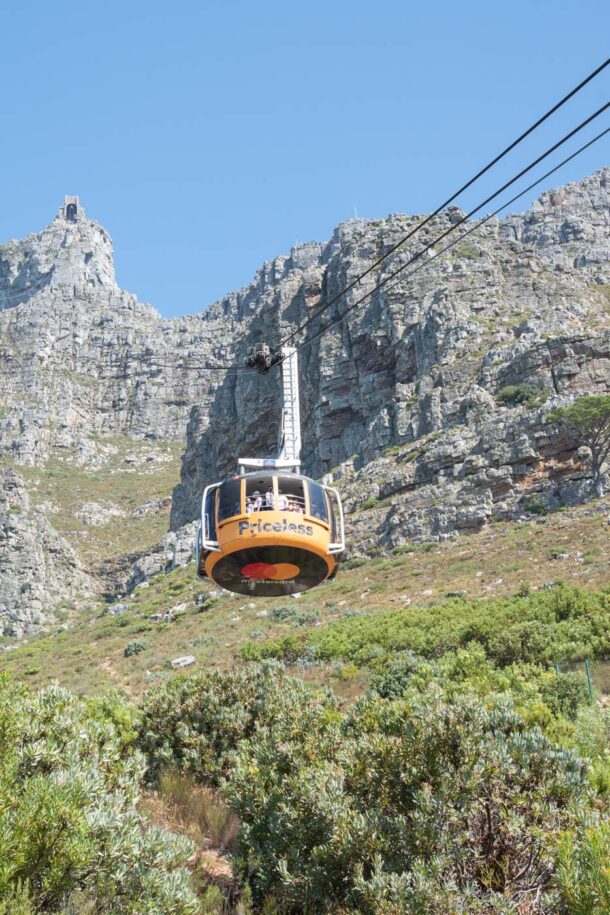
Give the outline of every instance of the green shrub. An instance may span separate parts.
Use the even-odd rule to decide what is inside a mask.
[[[347,664],[342,666],[339,670],[338,674],[339,680],[344,682],[348,682],[354,679],[358,676],[359,670],[357,666],[353,664]]]
[[[6,896],[0,900],[0,915],[36,915],[30,896],[28,887],[18,880],[14,886],[7,890]]]
[[[318,621],[320,616],[319,612],[314,610],[315,611],[303,611],[296,614],[292,625],[298,627],[308,626]]]
[[[504,666],[518,662],[551,663],[610,655],[610,590],[594,593],[563,584],[543,591],[491,601],[481,600],[449,599],[433,607],[420,608],[412,607],[379,612],[356,618],[343,618],[302,634],[244,646],[241,655],[247,658],[280,658],[289,662],[313,653],[324,662],[339,659],[366,665],[381,657],[408,650],[424,658],[436,658],[476,642],[483,646],[487,656]]]
[[[202,903],[202,910],[203,915],[223,915],[225,908],[225,898],[222,892],[218,886],[210,885],[206,890],[203,896]]]
[[[454,250],[454,256],[469,259],[476,259],[479,255],[479,250],[476,245],[470,242],[464,241],[457,245]]]
[[[496,900],[528,900],[546,888],[557,835],[575,822],[575,806],[586,798],[586,766],[577,756],[559,748],[514,713],[509,704],[490,710],[471,696],[449,698],[434,688],[426,694],[393,701],[372,697],[358,701],[341,722],[324,716],[304,721],[295,719],[277,735],[272,729],[260,728],[237,749],[237,761],[227,780],[226,791],[243,824],[237,860],[239,869],[250,876],[256,900],[272,892],[287,911],[335,912],[343,909],[373,915],[379,912],[493,912]],[[421,896],[419,908],[413,906],[414,886]]]
[[[556,881],[565,911],[571,915],[606,915],[610,910],[610,825],[608,823],[587,828],[580,832],[568,832],[563,836],[559,849]]]
[[[347,569],[353,569],[358,568],[366,564],[369,560],[364,557],[353,557],[347,560],[343,560],[342,564],[342,568]]]
[[[193,849],[189,842],[159,829],[147,828],[136,806],[144,769],[143,758],[130,748],[100,704],[93,710],[56,685],[32,694],[0,677],[0,893],[7,915],[27,915],[31,913],[65,911],[76,893],[88,902],[83,911],[126,913],[159,911],[173,915],[193,915],[199,910],[186,871],[182,869]]]
[[[131,641],[125,646],[124,653],[124,657],[130,657],[146,650],[150,648],[150,642],[145,639],[136,639]]]
[[[540,515],[548,513],[548,506],[543,502],[537,499],[533,498],[526,501],[523,507],[525,511],[531,514]]]
[[[295,606],[289,604],[287,605],[282,605],[272,608],[270,616],[271,615],[272,620],[281,621],[294,617],[297,611]]]
[[[530,408],[540,406],[545,403],[548,398],[548,390],[532,384],[524,383],[520,384],[510,385],[501,389],[495,397],[499,402],[510,406],[525,405]]]
[[[362,504],[361,509],[366,510],[372,509],[378,505],[379,501],[378,497],[374,496],[371,496]]]
[[[231,768],[235,750],[260,727],[273,727],[278,739],[281,731],[279,718],[288,719],[293,715],[302,717],[303,721],[334,707],[334,701],[328,693],[321,697],[312,696],[301,681],[288,677],[280,665],[268,662],[263,665],[223,672],[199,673],[189,677],[177,677],[150,692],[144,703],[139,742],[149,761],[149,773],[157,779],[166,768],[174,768],[192,775],[202,783],[217,786]]]
[[[365,913],[510,913],[531,902],[531,912],[554,911],[558,886],[552,882],[557,845],[561,834],[579,836],[579,817],[607,807],[610,797],[610,767],[606,759],[603,726],[576,679],[538,664],[519,662],[500,667],[473,639],[466,646],[427,660],[411,651],[386,652],[377,641],[366,649],[375,666],[371,692],[342,714],[331,695],[313,693],[274,662],[225,673],[206,673],[170,681],[147,696],[138,736],[164,797],[204,822],[218,788],[241,822],[235,861],[238,872],[251,887],[257,910]],[[520,626],[529,604],[568,629],[603,606],[604,594],[593,600],[575,589],[562,587],[525,598],[511,611]],[[582,865],[577,881],[586,901],[595,868]],[[419,625],[445,645],[453,641],[425,620]],[[488,628],[488,643],[497,635],[498,622],[492,617],[481,625]],[[353,663],[342,666],[339,676],[356,677],[358,667]],[[371,616],[344,621],[367,631]],[[584,738],[591,766],[575,753]],[[466,621],[471,636],[475,614]],[[496,602],[508,612],[511,602]]]
[[[573,721],[582,707],[587,705],[591,702],[586,678],[581,674],[574,672],[558,672],[553,678],[549,678],[541,689],[541,695],[545,702],[556,714],[560,714]]]
[[[413,674],[421,670],[425,662],[411,651],[407,650],[393,655],[380,672],[374,675],[371,681],[371,689],[382,697],[390,699],[400,698],[412,684]]]

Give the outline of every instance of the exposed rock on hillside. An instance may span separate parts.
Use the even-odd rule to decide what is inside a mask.
[[[574,443],[555,438],[544,423],[547,410],[580,394],[610,391],[610,168],[585,180],[543,195],[528,213],[493,221],[411,275],[405,274],[300,353],[305,473],[339,479],[351,510],[353,546],[395,546],[407,539],[441,536],[482,524],[494,517],[519,515],[532,500],[555,506],[586,498],[587,466],[575,453]],[[274,346],[417,223],[418,218],[393,215],[384,220],[351,220],[339,226],[328,244],[308,243],[262,266],[250,284],[196,316],[167,320],[115,284],[110,237],[70,198],[51,225],[35,235],[0,246],[0,459],[12,466],[44,465],[49,460],[103,468],[117,436],[163,443],[186,440],[181,482],[173,495],[171,521],[177,542],[162,544],[154,555],[138,555],[136,568],[106,574],[133,583],[173,561],[172,549],[186,557],[189,537],[181,528],[197,516],[202,485],[231,470],[238,456],[274,452],[280,394],[278,372],[264,376],[239,370],[210,370],[209,365],[240,365],[248,344],[262,338]],[[12,581],[20,574],[20,555],[0,543],[0,614],[21,614],[23,630],[37,624],[34,610],[51,614],[66,581],[54,582],[51,566],[40,582],[40,609],[20,597]],[[456,221],[461,212],[450,207],[311,327],[326,323]],[[92,493],[82,509],[89,532],[106,519],[85,506],[111,510],[112,495]],[[528,385],[528,406],[510,405],[502,391],[512,386]],[[13,484],[5,475],[3,500]]]
[[[68,544],[53,528],[45,516],[33,508],[21,477],[15,470],[6,469],[0,472],[0,635],[20,636],[40,628],[53,619],[53,609],[63,600],[74,602],[75,598],[93,590],[95,585],[84,572],[74,552]]]
[[[139,439],[182,440],[188,412],[196,402],[207,410],[220,376],[206,370],[205,365],[227,362],[236,327],[227,305],[221,304],[199,316],[164,321],[152,307],[116,287],[112,262],[112,244],[106,232],[97,223],[79,215],[75,222],[61,214],[48,228],[24,240],[0,246],[0,405],[0,454],[22,464],[42,463],[55,448],[72,460],[86,460],[94,450],[95,437],[123,433]]]
[[[469,462],[506,477],[508,464],[522,462],[517,449],[507,449],[506,435],[522,441],[533,424],[528,411],[508,411],[497,404],[496,396],[505,386],[525,383],[535,385],[550,407],[580,394],[607,391],[610,387],[610,359],[607,330],[610,325],[610,249],[608,193],[609,168],[584,181],[545,195],[527,216],[492,222],[410,277],[405,275],[304,351],[301,358],[305,471],[318,477],[350,459],[361,469],[391,445],[414,443],[432,433],[446,438],[448,453],[439,460],[440,486],[455,472],[468,477]],[[351,221],[341,226],[319,255],[310,247],[281,262],[281,273],[272,286],[260,289],[261,317],[253,322],[252,336],[263,335],[271,342],[311,314],[311,308],[355,278],[377,255],[396,241],[415,221],[394,215],[385,221]],[[181,485],[175,495],[172,518],[175,527],[195,516],[202,482],[227,471],[233,458],[249,441],[259,451],[274,448],[271,435],[279,394],[278,380],[245,374],[225,378],[209,411],[194,409],[189,422]],[[427,227],[420,239],[394,255],[382,269],[381,279],[411,257],[424,242],[455,221],[459,211],[450,210]],[[412,496],[408,492],[439,474],[426,472],[415,484],[406,475],[402,498],[397,486],[391,510],[399,528]],[[472,492],[481,521],[490,515],[500,495],[492,496],[488,483]],[[323,319],[328,322],[368,287],[364,283]],[[572,205],[581,229],[578,241],[565,226]],[[536,469],[546,458],[531,444],[527,465]],[[421,524],[421,535],[438,530],[430,514]],[[509,514],[522,497],[520,488],[507,503]],[[366,493],[368,476],[365,468],[357,479]],[[458,529],[464,525],[458,513],[454,524]],[[397,477],[405,476],[403,467],[395,467]],[[572,442],[546,448],[567,448]]]

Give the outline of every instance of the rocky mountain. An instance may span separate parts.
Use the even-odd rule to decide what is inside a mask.
[[[0,246],[0,573],[0,624],[8,635],[21,635],[54,619],[63,602],[119,590],[186,556],[203,481],[222,477],[240,455],[274,452],[280,394],[278,373],[261,376],[240,369],[247,345],[262,338],[274,345],[363,270],[421,218],[393,215],[384,220],[351,220],[338,226],[328,244],[304,244],[262,266],[250,284],[194,316],[168,320],[117,286],[108,232],[86,216],[77,198],[67,198],[54,221],[39,233]],[[538,505],[554,507],[588,498],[587,464],[571,442],[558,437],[544,420],[549,409],[580,394],[610,391],[610,168],[581,181],[542,195],[528,213],[492,221],[411,275],[406,273],[300,352],[305,473],[338,479],[350,511],[351,550],[390,549],[410,539],[453,536],[499,517],[515,518]],[[460,211],[450,207],[310,327],[322,326],[461,216]],[[174,531],[155,547],[168,525]],[[176,482],[169,518],[168,497]],[[183,453],[179,484],[177,455]]]

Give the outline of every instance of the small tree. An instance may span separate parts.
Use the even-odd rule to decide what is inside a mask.
[[[569,406],[552,411],[547,418],[552,422],[559,424],[577,441],[590,449],[593,488],[596,495],[601,498],[604,494],[602,474],[602,466],[610,454],[610,395],[583,396]]]

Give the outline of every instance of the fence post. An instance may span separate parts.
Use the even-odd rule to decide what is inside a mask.
[[[592,700],[593,697],[593,686],[590,667],[589,659],[585,659],[584,663],[587,679],[588,685],[589,695]]]

